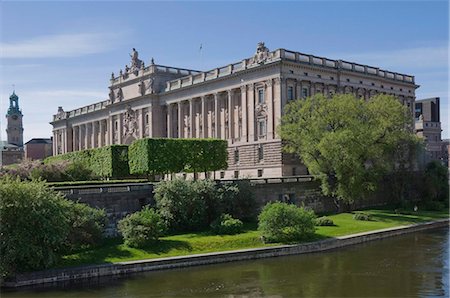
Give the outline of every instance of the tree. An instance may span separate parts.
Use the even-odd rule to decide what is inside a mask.
[[[320,180],[324,194],[333,196],[348,202],[352,202],[363,197],[376,189],[377,184],[382,176],[394,169],[399,156],[408,156],[410,152],[404,152],[406,148],[415,148],[409,145],[418,142],[411,129],[412,121],[410,111],[395,98],[387,95],[378,95],[367,101],[356,98],[352,95],[336,95],[329,99],[322,95],[318,95],[304,100],[293,101],[287,105],[278,130],[281,137],[285,142],[285,151],[297,154],[308,168],[309,172]]]

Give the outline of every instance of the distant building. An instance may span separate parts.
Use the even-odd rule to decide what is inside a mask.
[[[52,147],[53,147],[51,138],[34,138],[25,143],[25,158],[33,160],[44,159],[47,157],[52,156]]]
[[[7,123],[7,141],[0,141],[0,152],[1,150],[0,159],[0,166],[7,165],[20,162],[24,158],[23,143],[23,123],[22,121],[23,115],[19,107],[19,98],[14,91],[10,97],[10,105],[6,115]]]
[[[440,118],[440,97],[415,100],[415,124],[416,134],[420,137],[424,139],[426,146],[427,157],[432,160],[442,160],[443,156],[442,155],[441,127]]]

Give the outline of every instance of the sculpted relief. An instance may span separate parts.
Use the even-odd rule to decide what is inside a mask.
[[[131,106],[128,106],[126,111],[124,115],[124,122],[123,127],[124,125],[124,131],[123,135],[125,139],[125,142],[128,144],[127,139],[135,140],[138,136],[138,128],[137,113],[133,110],[132,110]]]

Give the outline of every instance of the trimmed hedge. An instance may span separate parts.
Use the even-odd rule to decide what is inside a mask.
[[[145,139],[140,139],[132,143],[129,148],[129,162],[131,174],[143,174],[150,175],[176,173],[184,171],[187,172],[205,172],[223,169],[227,167],[227,142],[223,140],[213,139],[180,139],[158,138],[147,138]]]
[[[49,157],[43,162],[50,164],[57,161],[66,160],[83,164],[88,168],[92,170],[95,175],[105,178],[111,178],[126,177],[130,176],[128,162],[128,145],[112,145],[99,148],[97,148],[79,151],[71,152],[65,154]]]

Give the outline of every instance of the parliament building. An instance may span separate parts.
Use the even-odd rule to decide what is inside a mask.
[[[59,107],[53,118],[53,151],[55,155],[113,144],[129,144],[140,138],[220,138],[228,141],[228,168],[215,174],[222,179],[249,177],[279,177],[306,174],[307,170],[296,156],[282,152],[282,141],[276,131],[285,106],[289,101],[302,99],[318,93],[330,96],[336,93],[350,93],[365,99],[381,93],[394,95],[411,110],[411,120],[413,116],[416,84],[413,76],[389,71],[374,67],[341,60],[335,60],[283,49],[271,51],[261,41],[253,56],[234,63],[207,71],[199,71],[155,64],[153,57],[148,65],[139,59],[138,52],[133,48],[130,64],[118,73],[111,75],[108,99],[69,111]]]

